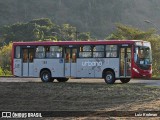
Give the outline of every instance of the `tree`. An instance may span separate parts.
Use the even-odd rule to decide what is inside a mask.
[[[1,73],[0,74],[3,75],[11,74],[11,55],[12,43],[9,43],[9,45],[4,45],[4,46],[0,48],[1,49],[0,52],[0,69]],[[3,74],[2,72],[3,70]]]
[[[69,24],[67,24],[57,25],[48,18],[43,18],[39,19],[36,19],[32,20],[27,23],[18,23],[8,26],[4,26],[0,28],[2,35],[0,35],[0,46],[4,46],[3,45],[4,42],[8,44],[10,41],[14,42],[15,41],[27,41],[52,40],[58,41],[71,40],[77,40],[77,36],[78,36],[77,32],[77,28],[76,27]],[[86,39],[86,40],[90,39],[90,33],[85,33],[81,32],[83,33],[79,33],[79,39]]]
[[[160,36],[158,35],[153,35],[146,40],[151,42],[152,51],[152,55],[153,61],[152,59],[153,76],[159,76],[160,78],[160,62],[159,58],[160,54]]]
[[[55,24],[48,18],[43,18],[39,19],[35,19],[29,22],[30,23],[36,24],[40,26],[46,26],[52,28]]]
[[[59,34],[63,36],[66,40],[72,40],[76,39],[76,27],[74,27],[69,24],[62,24],[61,28],[60,29],[60,33]]]
[[[153,29],[151,29],[145,32],[145,31],[140,30],[137,28],[136,28],[129,26],[118,23],[117,25],[116,23],[116,31],[105,38],[108,39],[118,39],[125,40],[123,39],[137,40],[141,39],[146,40],[154,34],[155,34],[155,30]]]
[[[78,35],[78,40],[83,41],[87,41],[91,39],[90,34],[89,32],[83,32]]]

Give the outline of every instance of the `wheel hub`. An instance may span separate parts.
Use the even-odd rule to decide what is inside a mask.
[[[43,74],[43,78],[46,82],[47,81],[49,77],[48,74]]]
[[[112,75],[110,74],[109,73],[106,77],[107,81],[111,81],[112,79]]]

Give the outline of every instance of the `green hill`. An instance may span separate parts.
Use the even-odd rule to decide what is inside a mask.
[[[160,14],[160,1],[158,0],[0,0],[0,25],[6,25],[15,23],[20,22],[27,22],[33,19],[44,18],[49,18],[53,21],[58,24],[68,23],[72,25],[77,27],[78,31],[83,32],[81,31],[85,32],[90,31],[92,36],[93,35],[101,39],[105,37],[115,29],[115,23],[119,22],[125,24],[134,26],[143,29],[154,27],[153,25],[145,23],[144,20],[149,20],[153,22],[157,25],[160,23],[159,19],[160,19],[159,12]]]

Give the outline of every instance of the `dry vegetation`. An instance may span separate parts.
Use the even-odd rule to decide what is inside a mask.
[[[122,84],[118,83],[113,85],[108,85],[104,83],[77,83],[73,82],[63,83],[43,83],[39,82],[35,83],[30,83],[32,82],[26,83],[18,82],[14,83],[10,82],[0,82],[0,97],[1,95],[0,104],[0,110],[26,111],[33,110],[43,111],[66,110],[71,110],[75,111],[82,110],[109,110],[160,110],[160,102],[159,98],[160,94],[160,88],[156,87],[148,87],[143,84],[131,83],[133,84]],[[150,104],[151,106],[147,105]]]

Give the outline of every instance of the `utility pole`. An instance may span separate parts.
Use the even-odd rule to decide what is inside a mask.
[[[159,31],[160,31],[160,29],[156,24],[149,20],[144,20],[144,22],[145,22],[152,25]]]

